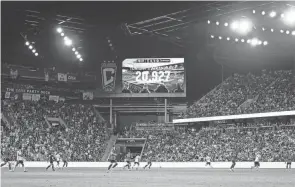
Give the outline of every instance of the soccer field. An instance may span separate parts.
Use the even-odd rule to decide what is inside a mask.
[[[153,187],[157,186],[182,187],[188,186],[201,187],[295,187],[295,170],[275,169],[262,169],[258,171],[247,169],[236,169],[234,173],[225,169],[163,169],[153,168],[150,170],[134,170],[130,171],[117,168],[110,173],[106,173],[106,169],[98,168],[67,168],[63,170],[57,170],[54,172],[50,169],[46,172],[44,168],[28,168],[29,172],[25,173],[23,172],[22,168],[17,168],[15,172],[9,172],[7,168],[1,168],[1,186],[4,187]]]

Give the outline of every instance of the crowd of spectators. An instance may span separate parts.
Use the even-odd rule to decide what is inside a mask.
[[[292,83],[294,76],[291,70],[287,71],[279,70],[281,71],[269,71],[263,70],[258,76],[251,73],[247,74],[248,75],[235,74],[227,79],[221,84],[187,109],[181,117],[187,118],[194,117],[202,117],[213,116],[230,115],[246,113],[279,111],[286,110],[295,110],[295,92],[294,83]],[[249,106],[243,108],[239,107],[244,103],[250,99],[252,99]]]
[[[149,130],[145,131],[129,132],[133,138],[138,138],[147,137],[147,143],[142,156],[151,160],[160,162],[179,161],[177,162],[204,161],[206,156],[210,156],[215,161],[230,161],[235,158],[238,161],[252,161],[255,159],[255,155],[260,154],[262,157],[262,161],[270,162],[271,161],[285,161],[288,159],[294,159],[295,153],[295,126],[285,126],[280,123],[265,122],[267,123],[252,123],[242,124],[238,126],[234,125],[219,126],[208,127],[198,131],[193,128],[184,128],[180,127],[170,131]]]
[[[168,161],[203,161],[208,154],[215,161],[229,161],[234,158],[238,161],[253,161],[256,154],[260,153],[263,161],[284,161],[295,155],[295,126],[284,126],[285,122],[278,123],[268,121],[264,122],[253,122],[236,125],[229,125],[225,126],[219,125],[207,127],[199,131],[193,128],[185,128],[179,127],[173,130],[162,129],[163,124],[151,123],[142,123],[126,128],[118,136],[122,138],[148,138],[142,157],[161,162]],[[100,161],[106,148],[106,143],[109,138],[106,124],[100,121],[91,105],[73,104],[44,100],[36,101],[4,101],[1,106],[2,112],[10,123],[9,128],[4,128],[5,137],[1,133],[1,154],[15,153],[21,145],[25,151],[25,159],[32,161],[45,161],[49,153],[56,152],[61,153],[71,161]],[[196,117],[215,116],[290,110],[295,110],[295,99],[294,76],[291,71],[268,71],[264,70],[258,75],[250,73],[246,75],[235,74],[188,108],[182,117]],[[55,118],[60,119],[59,123],[51,124],[49,118]],[[249,105],[242,107],[240,106],[249,100]]]
[[[295,86],[292,82],[294,78],[291,71],[280,71],[280,75],[273,85],[272,85],[267,89],[259,97],[256,102],[251,103],[249,107],[245,109],[244,113],[266,112],[270,112],[295,110]]]
[[[0,137],[2,141],[1,148],[1,153],[4,154],[15,153],[20,146],[24,148],[25,156],[26,159],[32,161],[42,161],[47,160],[48,154],[58,152],[71,161],[99,161],[103,156],[109,136],[105,124],[99,121],[98,117],[95,114],[94,109],[91,105],[73,104],[69,104],[62,102],[58,102],[41,100],[40,102],[32,101],[6,102],[2,108],[4,114],[7,114],[7,118],[10,118],[12,123],[5,136]],[[49,118],[55,118],[63,120],[64,123],[50,123],[50,120],[45,120]]]
[[[157,129],[157,131],[161,131],[165,130],[165,123],[157,123],[156,121],[152,121],[146,122],[141,121],[139,122],[135,122],[137,123],[133,124],[127,128],[126,126],[123,130],[121,130],[118,137],[121,138],[146,138],[148,137],[148,133],[146,133],[146,128],[147,129]],[[139,128],[145,129],[145,130],[136,130]]]

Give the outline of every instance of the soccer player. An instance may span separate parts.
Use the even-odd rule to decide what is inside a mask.
[[[66,167],[68,167],[68,160],[67,162],[68,159],[67,154],[63,154],[62,157],[63,164],[63,168]]]
[[[206,158],[206,162],[205,166],[210,166],[212,169],[211,162],[211,158],[208,154]]]
[[[129,151],[126,156],[126,159],[125,159],[127,163],[123,168],[124,170],[127,166],[129,171],[130,170],[131,162],[131,155],[130,151]]]
[[[233,170],[236,164],[235,158],[232,159],[232,164],[230,168],[231,171],[235,171]]]
[[[150,169],[152,165],[152,163],[150,159],[148,159],[147,163],[144,167],[145,170],[147,167]]]
[[[291,169],[291,163],[292,165],[291,157],[289,157],[286,163],[286,169]]]
[[[110,159],[110,164],[108,168],[108,171],[106,172],[108,172],[112,169],[116,167],[118,164],[116,160],[117,153],[116,155],[115,150],[114,148],[111,152],[110,157],[109,161]]]
[[[59,168],[60,168],[59,164],[61,160],[61,157],[59,153],[56,153],[55,157],[56,159],[58,169]]]
[[[254,164],[255,165],[250,168],[252,169],[254,168],[259,169],[260,165],[260,162],[259,161],[261,157],[260,154],[257,154],[255,158]]]
[[[6,166],[4,165],[8,164],[9,171],[12,171],[11,163],[9,158],[7,157],[5,158],[4,159],[4,163],[1,164],[1,167]]]
[[[21,146],[17,152],[17,161],[15,166],[13,170],[11,171],[15,172],[14,171],[19,164],[21,164],[24,170],[24,172],[28,172],[27,171],[24,165],[24,158],[22,157],[23,153],[22,155],[22,149]]]
[[[136,164],[137,166],[136,170],[137,170],[140,164],[139,165],[140,156],[138,154],[135,158],[134,164],[133,167],[134,168]]]
[[[55,171],[54,166],[54,162],[55,158],[52,153],[51,155],[50,153],[49,158],[50,165],[48,167],[47,165],[46,172],[50,166],[52,167],[52,171]]]

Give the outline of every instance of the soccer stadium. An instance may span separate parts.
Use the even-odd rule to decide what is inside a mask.
[[[15,2],[1,1],[1,187],[38,187],[42,186],[59,187],[97,186],[106,187],[140,186],[199,187],[261,187],[265,186],[282,187],[295,187],[295,89],[295,3],[291,1],[257,1],[147,2],[102,2],[98,1],[48,2]]]

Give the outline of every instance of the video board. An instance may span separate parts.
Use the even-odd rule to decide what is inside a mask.
[[[101,72],[97,76],[98,87],[94,92],[94,97],[106,98],[115,97],[186,97],[186,79],[184,62],[184,58],[130,58],[110,63],[101,63]]]
[[[185,97],[186,93],[184,58],[140,58],[138,59],[125,59],[122,63],[122,82],[123,86],[122,93],[126,93],[130,94],[134,96],[146,95],[147,94],[151,97]]]

